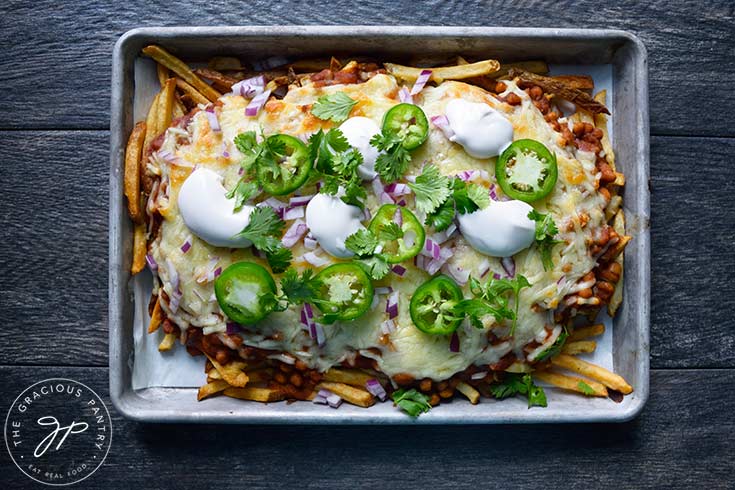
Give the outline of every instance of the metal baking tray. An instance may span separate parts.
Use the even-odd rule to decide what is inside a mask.
[[[649,139],[647,53],[641,41],[629,32],[610,30],[472,27],[355,26],[351,27],[301,26],[250,26],[246,27],[179,27],[131,29],[115,45],[112,66],[109,279],[109,342],[110,392],[113,405],[123,416],[140,421],[163,422],[314,424],[466,424],[600,422],[622,422],[635,417],[643,408],[649,392],[650,251],[649,220]],[[370,54],[378,58],[399,59],[418,54],[445,56],[460,54],[507,61],[537,59],[560,64],[612,64],[614,95],[612,103],[615,160],[626,176],[624,203],[629,228],[635,238],[625,251],[624,301],[613,325],[613,367],[634,385],[635,391],[618,404],[606,399],[592,399],[548,389],[549,407],[528,410],[523,399],[484,400],[476,407],[461,399],[439,406],[414,421],[386,402],[367,409],[344,405],[338,411],[306,402],[261,404],[222,397],[196,402],[196,389],[162,388],[132,390],[130,360],[133,351],[132,300],[128,290],[132,243],[132,228],[126,212],[122,189],[123,158],[126,141],[133,124],[134,81],[133,64],[142,47],[151,43],[159,44],[187,61],[204,61],[214,55],[236,55],[248,61],[272,56],[303,57],[322,55]]]

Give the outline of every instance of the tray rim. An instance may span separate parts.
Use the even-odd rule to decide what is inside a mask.
[[[640,414],[649,396],[650,371],[649,346],[650,312],[650,229],[646,224],[636,236],[638,254],[644,266],[638,271],[636,295],[627,292],[626,298],[633,296],[639,301],[638,328],[634,331],[640,349],[636,351],[638,382],[635,398],[625,407],[606,412],[585,413],[565,412],[549,417],[538,411],[528,411],[516,416],[478,413],[470,419],[462,417],[421,417],[417,419],[371,414],[357,417],[308,415],[287,418],[283,414],[245,413],[222,411],[201,413],[173,411],[169,408],[150,408],[150,401],[141,397],[128,386],[124,386],[123,370],[128,368],[128,353],[123,351],[121,339],[125,332],[122,316],[129,274],[124,269],[120,222],[125,219],[124,200],[121,190],[121,171],[125,145],[126,71],[131,69],[139,44],[183,37],[268,37],[293,36],[342,37],[352,35],[385,35],[407,37],[446,38],[507,37],[572,40],[617,40],[632,46],[637,85],[634,96],[641,130],[637,136],[638,160],[636,168],[642,178],[633,197],[646,218],[650,220],[650,191],[646,185],[649,179],[649,139],[647,51],[641,40],[629,31],[608,29],[566,29],[544,28],[404,26],[340,26],[294,25],[290,26],[230,26],[212,27],[190,26],[134,28],[124,33],[114,45],[112,61],[110,149],[109,270],[108,308],[109,328],[109,362],[110,398],[115,409],[126,418],[143,422],[187,423],[328,424],[362,425],[369,424],[464,424],[468,425],[514,423],[626,422]],[[194,390],[190,388],[170,388],[174,390]]]

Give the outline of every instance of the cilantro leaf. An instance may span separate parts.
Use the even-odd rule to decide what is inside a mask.
[[[351,111],[357,101],[351,98],[343,92],[336,92],[318,98],[311,110],[312,114],[322,120],[330,120],[336,123],[340,123],[348,118]]]
[[[366,256],[373,254],[378,245],[378,239],[370,230],[363,228],[347,237],[345,242],[345,246],[359,257]]]
[[[388,132],[382,132],[377,134],[370,140],[370,144],[382,152],[376,160],[375,166],[375,170],[384,182],[389,183],[395,182],[403,176],[406,171],[411,160],[411,156],[409,151],[404,148],[402,140],[397,134]]]
[[[293,256],[291,250],[284,247],[280,244],[271,251],[266,251],[266,258],[273,272],[277,274],[285,271],[290,265]]]
[[[397,406],[404,411],[411,417],[417,417],[421,414],[427,412],[432,408],[429,402],[429,397],[421,393],[414,389],[408,390],[401,389],[396,391],[392,395],[392,399]]]
[[[544,361],[552,357],[554,357],[560,354],[563,347],[569,335],[565,328],[559,335],[553,344],[539,354],[533,361],[539,362]]]
[[[408,185],[413,191],[416,197],[416,206],[418,210],[428,214],[434,213],[449,197],[451,193],[449,186],[451,180],[440,173],[438,168],[433,163],[425,166],[422,172],[413,183],[409,182]]]
[[[517,322],[520,292],[523,288],[530,287],[530,282],[521,274],[512,279],[492,279],[483,285],[475,279],[470,280],[470,289],[475,298],[466,299],[459,302],[454,309],[455,314],[468,316],[474,326],[482,328],[482,317],[492,315],[498,322],[508,318],[513,321],[510,332],[511,337],[514,333]],[[509,306],[511,297],[514,301],[515,310],[511,310]]]
[[[281,279],[281,289],[287,301],[291,304],[295,304],[314,303],[318,302],[318,296],[319,290],[322,284],[315,276],[313,270],[309,269],[304,270],[301,275],[294,269],[290,268],[285,273]]]
[[[389,273],[391,269],[390,265],[383,254],[377,254],[354,260],[355,262],[362,266],[366,271],[367,274],[374,280],[379,280],[385,277]]]
[[[471,213],[479,209],[483,209],[489,205],[490,201],[489,194],[486,188],[477,184],[471,183],[466,183],[460,179],[455,177],[452,184],[453,190],[452,196],[454,199],[457,211],[461,214]]]
[[[527,396],[528,401],[528,408],[535,406],[547,407],[547,401],[544,389],[534,384],[530,375],[526,374],[506,373],[504,379],[499,383],[490,387],[490,390],[495,398],[502,399],[519,394]]]
[[[398,224],[394,222],[383,224],[383,225],[379,227],[378,234],[378,239],[382,241],[392,241],[400,239],[404,236],[404,232]]]
[[[467,184],[467,195],[470,200],[480,209],[484,209],[490,205],[490,199],[488,189],[480,185],[473,183]]]
[[[246,154],[250,152],[257,144],[257,136],[255,131],[246,131],[248,132],[241,133],[236,136],[233,141],[236,147],[242,154]]]
[[[239,211],[245,202],[251,199],[259,193],[259,188],[256,182],[246,182],[245,180],[241,179],[236,186],[226,193],[226,198],[230,199],[234,197],[235,198],[234,211]]]
[[[345,203],[363,208],[366,195],[361,178],[358,173],[358,168],[363,162],[362,154],[356,149],[352,147],[339,129],[334,128],[325,133],[322,129],[310,137],[308,145],[311,159],[315,162],[315,167],[321,175],[323,182],[320,192],[329,195],[337,195],[342,188],[343,194],[341,198]]]
[[[432,226],[439,232],[446,230],[451,224],[455,215],[454,202],[452,199],[448,199],[433,212],[427,215],[425,222],[426,226]]]
[[[559,232],[557,227],[550,214],[543,214],[533,210],[528,213],[528,218],[536,222],[535,237],[536,244],[541,256],[542,263],[545,271],[553,268],[552,251],[553,247],[562,241],[553,239]]]
[[[292,252],[281,245],[281,236],[285,223],[276,213],[274,209],[270,207],[265,206],[263,207],[257,207],[250,213],[248,225],[239,233],[235,236],[238,238],[245,238],[251,241],[255,248],[265,253],[269,264],[274,273],[280,273],[287,269],[292,258]]]
[[[579,380],[577,387],[581,390],[582,393],[588,396],[591,396],[595,394],[595,390],[589,385],[583,381]]]

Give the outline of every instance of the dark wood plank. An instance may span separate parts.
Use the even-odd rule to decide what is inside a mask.
[[[6,272],[0,278],[0,290],[7,322],[0,332],[4,355],[1,364],[107,365],[107,132],[95,131],[0,132],[2,216],[5,240],[0,241],[0,252]],[[731,202],[735,184],[722,176],[731,175],[731,156],[735,151],[735,140],[668,137],[652,138],[652,229],[653,255],[651,355],[653,367],[735,367],[735,339],[730,312],[735,311],[735,283],[722,279],[723,271],[735,271],[735,255],[732,251],[734,214]]]
[[[176,25],[341,24],[479,25],[620,28],[636,33],[646,43],[650,58],[651,124],[653,134],[682,134],[712,136],[735,136],[735,129],[726,117],[712,117],[713,114],[732,114],[735,110],[735,99],[731,95],[731,81],[735,75],[733,24],[734,3],[727,0],[710,1],[703,10],[696,2],[677,1],[665,2],[630,1],[610,3],[589,0],[562,1],[546,5],[536,2],[514,3],[511,9],[506,2],[432,0],[423,2],[351,2],[347,0],[300,2],[276,2],[253,0],[243,10],[222,2],[195,0],[185,7],[175,2],[134,0],[126,3],[102,1],[84,2],[61,10],[53,0],[13,0],[5,3],[0,24],[0,45],[4,48],[0,61],[0,102],[6,115],[0,122],[0,128],[108,128],[110,63],[112,43],[126,30],[142,26]]]
[[[183,488],[377,488],[386,485],[404,488],[469,489],[500,486],[505,488],[532,487],[581,489],[611,487],[630,489],[649,488],[732,488],[735,419],[731,415],[735,409],[735,370],[677,370],[652,372],[652,396],[639,419],[620,425],[571,425],[428,427],[298,427],[183,425],[151,425],[127,421],[115,413],[107,397],[107,369],[1,367],[0,376],[7,381],[2,396],[2,407],[10,406],[12,399],[30,384],[51,377],[68,377],[86,384],[104,397],[113,416],[113,444],[104,466],[75,488],[143,488],[152,489]],[[30,487],[29,482],[5,456],[0,461],[0,468],[6,488]]]

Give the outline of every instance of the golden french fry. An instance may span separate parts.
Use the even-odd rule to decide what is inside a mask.
[[[151,317],[148,329],[148,333],[152,333],[158,330],[162,322],[162,309],[160,303],[160,297],[161,296],[157,297]]]
[[[177,87],[184,92],[184,94],[189,96],[196,104],[208,104],[209,102],[207,98],[195,88],[184,80],[177,78],[176,83]]]
[[[245,387],[249,381],[249,376],[243,371],[248,366],[243,362],[237,361],[233,361],[225,365],[219,363],[209,355],[205,353],[206,356],[225,381],[234,387]]]
[[[167,333],[161,342],[158,347],[159,352],[170,351],[173,346],[178,336],[174,333]]]
[[[498,71],[489,75],[492,78],[497,79],[505,77],[512,68],[523,70],[532,73],[543,75],[547,74],[549,70],[546,62],[541,60],[533,60],[531,61],[527,61],[501,64]]]
[[[501,66],[497,60],[485,60],[479,62],[462,65],[431,68],[432,72],[430,80],[440,84],[444,80],[457,80],[488,75],[497,72]],[[423,69],[390,63],[384,63],[386,70],[397,78],[413,82],[417,79]]]
[[[169,69],[159,63],[156,63],[157,71],[157,77],[159,81],[161,88],[163,88],[166,82],[166,80],[170,78],[169,73]]]
[[[197,400],[200,401],[223,391],[231,386],[225,381],[221,380],[215,380],[204,385],[200,387],[198,391]]]
[[[469,400],[471,404],[477,404],[480,397],[480,393],[476,389],[464,382],[459,382],[456,387],[457,390],[465,396]]]
[[[461,56],[457,56],[456,61],[456,65],[460,66],[469,64],[469,63],[466,59]]]
[[[543,371],[534,372],[533,377],[537,379],[557,387],[586,394],[589,396],[608,397],[608,393],[606,387],[600,383],[594,381],[566,375],[554,372]],[[595,393],[585,393],[585,387],[591,388]]]
[[[219,71],[224,70],[242,70],[243,67],[239,59],[234,57],[221,57],[217,56],[210,59],[208,63],[208,68]]]
[[[146,264],[145,257],[147,253],[146,226],[145,224],[137,224],[134,229],[133,250],[133,258],[131,266],[131,274],[135,275],[136,274],[143,270]]]
[[[508,75],[513,78],[517,78],[522,82],[529,84],[534,84],[540,86],[545,92],[556,95],[575,104],[579,108],[583,109],[591,113],[602,113],[609,114],[609,111],[605,105],[592,98],[587,92],[575,89],[568,86],[563,82],[555,79],[551,77],[539,75],[515,68],[512,68]]]
[[[208,380],[221,380],[223,379],[221,374],[216,369],[212,368],[207,372],[208,376]]]
[[[205,68],[194,69],[194,73],[201,77],[210,81],[220,90],[229,92],[234,84],[238,82],[238,79],[224,74],[216,70]]]
[[[173,117],[173,112],[175,96],[176,81],[172,77],[165,82],[158,99],[157,119],[158,117],[157,127],[159,131],[159,134],[164,132],[171,124]]]
[[[343,383],[360,387],[364,387],[369,379],[376,379],[376,377],[360,370],[354,369],[336,368],[332,368],[324,373],[323,381]]]
[[[620,209],[622,205],[622,197],[618,195],[613,195],[611,199],[606,208],[605,211],[606,220],[608,221],[616,215]]]
[[[175,120],[179,118],[184,116],[186,112],[184,107],[182,103],[178,97],[176,97],[174,101],[173,114],[173,119]]]
[[[624,394],[630,394],[634,389],[620,376],[600,366],[587,362],[566,354],[561,354],[551,359],[552,365],[560,367],[569,370],[598,381],[608,387],[618,391]]]
[[[620,265],[620,277],[616,285],[608,305],[608,314],[612,317],[614,317],[622,302],[624,283],[624,254],[617,254],[615,261]],[[622,209],[617,212],[613,221],[613,229],[621,236],[625,236],[625,219],[623,210]]]
[[[214,102],[222,95],[205,82],[190,69],[188,65],[159,46],[150,45],[142,49],[143,53],[171,70],[188,83],[194,87],[210,101]]]
[[[142,121],[136,124],[131,133],[126,147],[124,173],[124,193],[127,198],[128,206],[128,212],[131,219],[138,224],[143,223],[145,216],[144,209],[142,205],[140,180],[141,176],[140,172],[141,168],[139,163],[141,158],[146,132],[146,123]]]
[[[260,369],[249,371],[247,372],[249,379],[249,383],[254,383],[265,382],[270,381],[273,375],[273,370],[269,368]]]
[[[343,383],[329,382],[322,382],[316,387],[319,389],[326,389],[336,394],[349,403],[366,408],[372,406],[375,402],[375,398],[368,392]]]
[[[223,391],[224,395],[231,397],[245,400],[249,400],[261,402],[271,402],[280,401],[286,398],[285,393],[280,390],[270,388],[248,387],[243,388],[228,388]]]
[[[581,353],[590,353],[595,351],[596,347],[596,341],[583,340],[582,341],[568,342],[563,346],[562,351],[563,353],[571,355],[575,355]]]
[[[576,328],[571,335],[567,338],[567,342],[579,341],[585,339],[589,337],[602,335],[605,330],[604,324],[594,324],[596,325],[585,326],[587,327]]]
[[[615,172],[615,181],[613,181],[613,184],[620,186],[626,185],[625,184],[625,178],[624,174],[619,172]]]
[[[608,117],[604,114],[594,114],[594,121],[595,127],[599,129],[603,132],[603,136],[601,140],[601,144],[607,161],[613,171],[616,171],[615,156],[609,135],[609,131],[607,126],[608,122]],[[601,104],[606,105],[606,90],[602,90],[595,95],[594,99]]]
[[[532,371],[531,366],[524,362],[516,360],[511,365],[507,367],[504,371],[514,373],[527,373]]]
[[[556,75],[551,77],[552,78],[565,84],[569,87],[574,89],[586,91],[590,91],[594,89],[594,82],[591,76],[585,75]],[[601,101],[597,101],[604,105],[605,103],[604,99]]]
[[[142,161],[145,157],[147,150],[151,143],[160,133],[158,126],[158,121],[159,119],[157,113],[159,105],[159,100],[161,92],[159,92],[154,98],[149,109],[146,120],[146,129],[144,142],[142,147],[143,151],[141,162],[141,176],[145,170],[145,166],[146,162]]]

